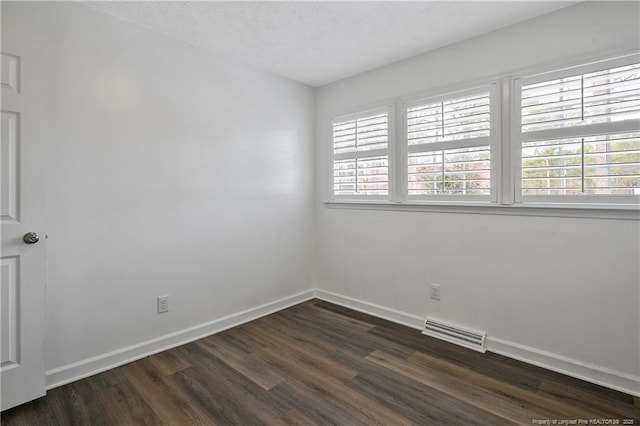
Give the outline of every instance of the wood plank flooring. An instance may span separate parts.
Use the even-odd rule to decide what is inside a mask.
[[[421,335],[418,331],[322,301],[313,300],[218,334],[49,391],[45,397],[2,413],[1,425],[266,425],[493,425],[534,424],[538,421],[584,421],[596,424],[640,424],[640,410],[630,396],[490,353],[482,354]],[[609,419],[617,423],[593,423]]]

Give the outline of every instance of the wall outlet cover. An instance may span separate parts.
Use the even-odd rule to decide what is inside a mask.
[[[438,284],[432,283],[431,286],[431,290],[430,295],[431,299],[436,300],[440,300],[441,296],[441,286]]]
[[[159,296],[157,299],[157,312],[158,314],[165,313],[169,311],[169,297],[170,296],[167,295],[163,296]]]

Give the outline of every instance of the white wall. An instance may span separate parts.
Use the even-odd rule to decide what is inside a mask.
[[[47,165],[47,370],[58,371],[93,358],[311,289],[314,211],[313,207],[314,91],[309,87],[221,59],[205,51],[125,23],[78,4],[53,2],[39,3],[2,2],[3,37],[27,37],[35,44],[46,44],[49,57],[34,57],[23,51],[23,66],[45,66],[48,71],[48,91],[41,96],[46,105]],[[156,315],[156,296],[170,294],[170,313]]]
[[[328,161],[329,117],[390,98],[509,73],[530,67],[562,62],[638,46],[638,2],[621,3],[585,3],[325,86],[317,91],[317,167],[318,171],[317,230],[318,270],[316,287],[355,299],[344,303],[359,305],[374,304],[415,317],[431,316],[476,329],[487,331],[494,349],[640,395],[640,293],[640,224],[636,221],[396,211],[375,211],[326,207]],[[442,284],[442,301],[429,300],[428,286],[431,282]]]
[[[316,287],[421,318],[430,315],[487,331],[491,337],[522,345],[554,358],[586,364],[587,372],[605,372],[595,379],[617,385],[616,377],[636,379],[640,372],[639,337],[640,225],[634,221],[329,209],[325,205],[327,122],[332,114],[392,97],[510,72],[514,70],[638,45],[638,4],[583,4],[318,89],[315,115],[313,89],[227,61],[200,50],[100,14],[78,4],[2,2],[3,37],[28,37],[34,44],[47,45],[48,57],[31,59],[48,70],[48,91],[41,96],[47,107],[47,201],[48,265],[47,346],[48,370],[59,378],[101,367],[90,361],[309,289],[313,278]],[[156,315],[155,297],[171,294],[171,313]],[[442,284],[442,302],[428,300],[428,283]],[[317,199],[312,198],[315,167],[318,171]]]

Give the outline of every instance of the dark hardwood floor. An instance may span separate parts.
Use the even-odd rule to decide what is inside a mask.
[[[631,396],[571,378],[491,353],[482,354],[421,335],[418,331],[325,302],[313,300],[209,337],[49,391],[46,397],[1,413],[1,425],[310,425],[314,424],[365,425],[475,425],[536,424],[536,420],[574,421],[585,421],[598,424],[640,424],[640,411]],[[594,423],[613,419],[620,423]]]

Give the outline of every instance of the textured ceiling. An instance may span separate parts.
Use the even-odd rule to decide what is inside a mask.
[[[241,2],[103,1],[82,3],[97,10],[215,52],[237,61],[316,87],[372,69],[565,7],[576,2],[544,1],[504,1],[482,2],[478,1],[364,2]]]

